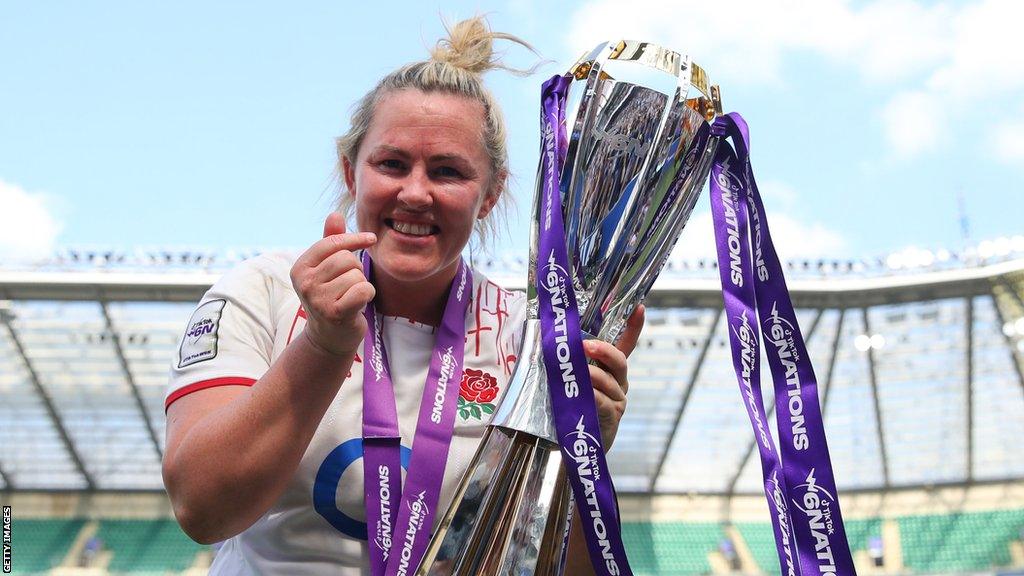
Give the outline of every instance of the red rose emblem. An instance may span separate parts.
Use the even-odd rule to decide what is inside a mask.
[[[499,390],[496,379],[492,376],[480,370],[472,369],[465,369],[460,387],[460,396],[468,402],[487,403],[495,399]]]

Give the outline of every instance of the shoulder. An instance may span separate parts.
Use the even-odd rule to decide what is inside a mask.
[[[295,294],[290,282],[290,270],[296,256],[285,252],[270,252],[246,259],[221,276],[206,293],[200,302],[194,315],[216,314],[216,318],[209,319],[227,332],[236,331],[259,334],[261,339],[271,338],[282,311],[294,311]]]
[[[298,256],[295,252],[274,251],[260,254],[244,260],[223,276],[224,279],[241,278],[263,278],[275,282],[286,282],[290,284],[290,271]]]
[[[239,297],[248,294],[260,293],[273,294],[283,288],[287,290],[291,290],[290,271],[297,255],[289,252],[268,252],[246,259],[225,273],[215,282],[210,291],[211,294]]]

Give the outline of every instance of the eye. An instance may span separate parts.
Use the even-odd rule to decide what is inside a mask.
[[[434,172],[437,177],[447,179],[461,179],[464,177],[461,171],[451,166],[442,166],[435,169]]]
[[[378,162],[378,166],[382,169],[386,171],[399,171],[404,168],[404,164],[401,160],[395,159],[385,159]]]

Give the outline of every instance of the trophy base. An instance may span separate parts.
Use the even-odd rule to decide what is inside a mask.
[[[521,431],[489,426],[471,466],[456,492],[446,514],[440,521],[416,574],[437,576],[458,575],[560,575],[564,566],[564,551],[567,540],[570,502],[570,491],[564,475],[560,450],[556,444]]]

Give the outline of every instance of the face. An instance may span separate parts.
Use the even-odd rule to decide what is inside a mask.
[[[417,90],[403,90],[387,96],[377,104],[374,116],[354,163],[343,161],[346,184],[355,201],[357,223],[360,231],[376,233],[378,241],[370,250],[375,263],[375,272],[402,282],[449,282],[457,270],[459,258],[473,231],[475,222],[488,214],[498,196],[489,158],[483,143],[484,109],[481,103],[461,96],[434,93],[426,94]]]

